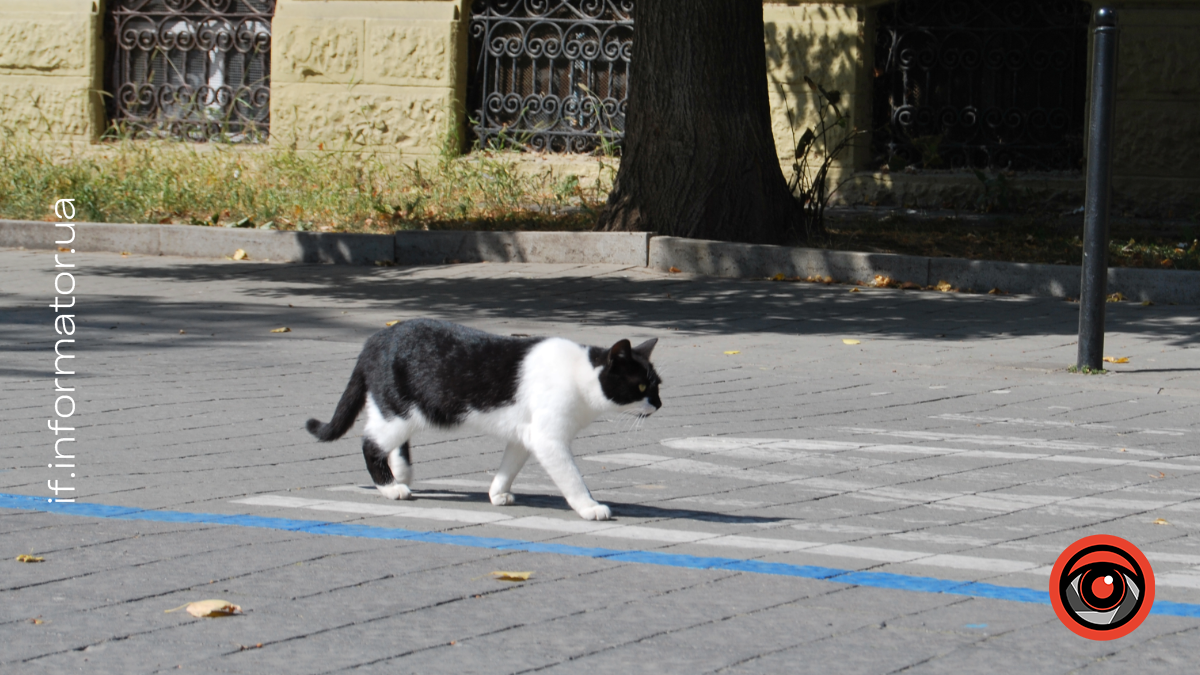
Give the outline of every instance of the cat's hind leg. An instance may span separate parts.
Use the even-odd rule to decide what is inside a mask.
[[[412,476],[408,441],[413,429],[413,422],[402,417],[386,418],[370,396],[368,398],[367,411],[368,415],[363,437],[363,451],[368,470],[377,489],[388,499],[396,500],[413,498],[410,487]]]
[[[397,480],[391,465],[391,454],[399,454],[399,448],[390,452],[385,451],[373,440],[368,436],[363,436],[363,452],[367,467],[376,488],[386,497],[394,500],[411,498],[411,491],[408,484]]]
[[[511,491],[513,481],[529,457],[529,450],[518,441],[510,441],[507,446],[500,466],[491,484],[489,491],[490,499],[493,505],[502,506],[510,505],[515,503],[515,497]]]

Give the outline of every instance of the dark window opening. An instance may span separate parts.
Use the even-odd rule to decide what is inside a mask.
[[[902,0],[879,8],[875,52],[872,151],[872,169],[891,168],[1030,170],[1078,170],[1082,167],[1089,3],[1072,0]]]

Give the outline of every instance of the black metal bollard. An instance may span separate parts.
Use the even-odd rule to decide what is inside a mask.
[[[1095,14],[1096,27],[1094,31],[1086,181],[1085,212],[1077,368],[1098,370],[1102,368],[1108,259],[1112,143],[1116,78],[1118,33],[1116,12],[1110,8],[1099,8]]]

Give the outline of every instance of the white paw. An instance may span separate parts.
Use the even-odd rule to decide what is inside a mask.
[[[492,504],[498,506],[506,506],[514,504],[516,501],[515,497],[512,493],[506,492],[507,493],[491,494],[490,499]]]
[[[606,505],[600,504],[594,504],[593,506],[587,507],[577,510],[580,516],[586,520],[609,520],[612,516],[610,508]]]
[[[394,483],[386,485],[375,485],[379,492],[388,499],[395,500],[407,500],[412,499],[412,493],[408,485],[400,483]]]

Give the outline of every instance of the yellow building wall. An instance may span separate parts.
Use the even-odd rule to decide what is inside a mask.
[[[1106,3],[1117,8],[1120,28],[1114,139],[1114,206],[1127,213],[1200,219],[1200,40],[1200,1],[1170,3],[1137,1]]]
[[[470,0],[278,0],[272,25],[271,142],[305,149],[388,150],[416,157],[435,154],[450,133],[461,147],[466,134],[467,35]],[[1187,217],[1200,213],[1200,70],[1196,65],[1195,35],[1200,34],[1200,0],[1116,0],[1121,26],[1114,184],[1117,208],[1130,213]],[[102,0],[0,0],[0,132],[71,144],[95,143],[104,131]],[[791,176],[795,139],[818,122],[815,94],[804,84],[804,76],[839,94],[851,127],[870,129],[874,29],[872,8],[887,0],[834,3],[800,0],[764,1],[765,45],[773,132],[784,176]],[[970,206],[980,186],[973,175],[881,173],[869,166],[869,137],[864,137],[834,165],[833,181],[849,180],[839,200],[913,206]],[[1015,184],[1034,198],[1082,194],[1079,174],[1021,175]],[[556,158],[551,163],[573,170],[571,158]],[[546,166],[545,158],[529,157],[530,167]]]
[[[60,143],[88,143],[96,139],[104,127],[100,80],[102,73],[101,17],[99,5],[91,0],[0,0],[0,132]]]
[[[459,129],[466,92],[466,24],[463,17],[470,0],[279,0],[272,26],[271,109],[271,142],[292,144],[300,148],[395,150],[418,155],[433,154],[448,132]]]

